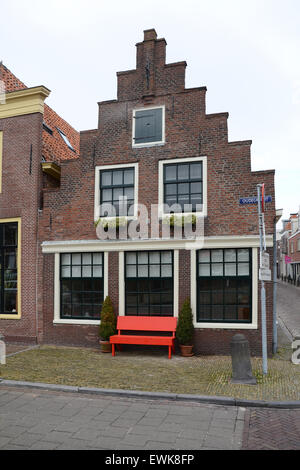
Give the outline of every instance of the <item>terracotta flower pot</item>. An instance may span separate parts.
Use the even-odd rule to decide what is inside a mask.
[[[193,351],[192,353],[193,345],[180,345],[181,355],[185,357],[190,357],[194,355]]]
[[[111,344],[109,341],[100,340],[99,342],[100,346],[100,351],[104,353],[111,353],[112,349]]]

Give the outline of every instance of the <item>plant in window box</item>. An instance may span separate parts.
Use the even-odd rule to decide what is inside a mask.
[[[176,332],[176,336],[178,340],[182,356],[192,356],[194,327],[193,320],[192,310],[190,304],[190,300],[188,297],[183,304],[182,308],[179,314]]]
[[[182,230],[181,233],[184,234],[184,227],[189,225],[191,226],[195,226],[197,219],[195,215],[194,214],[184,215],[179,215],[173,214],[170,216],[166,217],[162,220],[162,224],[167,225],[168,225],[174,230],[175,227],[181,227]]]
[[[116,332],[116,317],[113,310],[113,306],[111,300],[109,296],[107,296],[104,301],[102,306],[101,315],[101,322],[99,328],[99,332],[101,352],[111,352],[111,345],[109,341],[110,336],[114,335]]]

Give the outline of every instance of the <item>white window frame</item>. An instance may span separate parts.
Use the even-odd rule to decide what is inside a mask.
[[[69,249],[71,253],[80,251],[73,251],[69,245],[65,245],[61,252],[56,252],[54,260],[54,315],[53,324],[62,324],[95,325],[100,325],[100,320],[68,319],[64,319],[60,318],[60,253],[66,252]],[[102,251],[100,252],[103,253],[104,263],[104,270],[103,274],[104,278],[103,280],[104,284],[104,300],[108,294],[108,252]],[[81,253],[92,252],[87,250],[85,251],[81,251]]]
[[[154,146],[163,145],[165,144],[165,105],[159,105],[161,106],[147,107],[137,108],[133,110],[132,127],[132,147],[135,148],[150,147]],[[135,116],[136,112],[152,110],[153,109],[162,109],[162,140],[160,141],[136,144],[134,139],[135,135],[135,120],[136,122]]]
[[[207,216],[207,156],[202,156],[200,157],[196,157],[175,159],[161,160],[159,162],[159,176],[158,201],[159,207],[158,212],[159,218],[171,217],[171,214],[164,212],[164,182],[163,177],[164,165],[178,163],[185,163],[202,162],[202,187],[203,207],[202,211],[192,212],[176,213],[175,216],[185,215],[189,215],[202,216]]]
[[[156,247],[148,247],[146,251],[165,251],[173,251],[173,316],[178,318],[179,300],[179,250],[177,249],[174,250],[165,248],[161,249]],[[119,254],[119,316],[125,316],[125,259],[125,251],[120,251]],[[126,252],[135,251],[139,252],[145,250],[139,248],[135,245],[132,247],[127,247]]]
[[[134,175],[134,212],[133,216],[121,216],[122,218],[124,217],[128,220],[137,218],[138,206],[138,163],[132,163],[128,164],[119,164],[113,165],[95,166],[95,178],[94,201],[94,221],[97,222],[100,217],[100,203],[101,205],[100,196],[100,172],[104,170],[130,168],[135,168]],[[120,216],[114,217],[102,217],[108,220],[115,219]]]
[[[197,250],[191,250],[191,305],[193,313],[194,323],[195,328],[208,329],[225,329],[250,330],[258,328],[258,248],[252,247],[246,247],[248,248],[252,248],[252,319],[251,323],[232,323],[218,322],[220,323],[212,322],[197,322]],[[240,248],[239,244],[234,244],[234,241],[231,246],[234,248]],[[224,246],[213,247],[216,248],[224,248]],[[204,249],[210,247],[205,245]]]

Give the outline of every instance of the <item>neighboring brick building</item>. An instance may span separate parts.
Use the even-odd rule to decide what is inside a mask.
[[[37,309],[33,302],[31,314],[37,319],[30,334],[40,342],[75,345],[95,345],[97,341],[100,308],[105,295],[110,295],[118,315],[178,315],[184,300],[190,296],[195,322],[195,351],[202,354],[229,354],[231,336],[240,331],[249,339],[252,354],[261,354],[260,303],[258,275],[259,247],[257,205],[240,205],[240,198],[257,195],[256,184],[265,183],[266,194],[272,196],[272,202],[266,205],[265,219],[267,248],[272,266],[272,238],[275,215],[274,170],[251,172],[250,141],[228,142],[227,113],[205,114],[206,87],[185,89],[185,61],[166,65],[166,41],[157,38],[155,30],[146,30],[143,42],[137,44],[137,69],[118,73],[118,100],[99,102],[98,129],[80,132],[80,157],[71,159],[60,156],[51,171],[60,173],[60,183],[43,184],[43,207],[38,219],[37,263],[30,264],[37,273]],[[149,220],[153,204],[159,205],[157,215],[146,224],[150,233],[122,240],[122,228],[118,239],[105,240],[97,238],[95,223],[102,214],[100,205],[105,201],[119,211],[119,196],[128,198],[124,216],[119,221],[127,220],[129,231],[137,217],[139,203],[147,208]],[[190,204],[190,213],[204,221],[204,242],[164,236],[163,228],[169,215],[166,205],[178,204],[175,212],[181,213],[184,204]],[[266,282],[268,352],[272,350],[272,282]],[[31,319],[24,314],[24,323]],[[116,220],[111,212],[109,221]],[[20,333],[26,326],[19,326]]]
[[[37,238],[39,219],[43,206],[42,193],[43,186],[57,187],[57,176],[55,170],[59,172],[58,162],[62,159],[78,157],[79,147],[79,134],[43,102],[50,92],[46,87],[28,88],[9,71],[4,65],[0,63],[0,82],[5,92],[0,105],[0,328],[6,339],[30,342],[37,342],[37,280],[39,276],[37,269],[37,258],[39,247]],[[69,149],[55,126],[59,127],[69,138],[75,150]]]

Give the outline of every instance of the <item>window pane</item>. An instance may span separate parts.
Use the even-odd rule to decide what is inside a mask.
[[[161,262],[164,263],[172,263],[172,256],[171,252],[162,252],[161,255]]]
[[[224,307],[225,310],[224,319],[228,321],[236,321],[237,319],[237,309],[236,305],[229,305]]]
[[[124,171],[124,184],[134,184],[134,169],[129,169]]]
[[[148,277],[148,265],[138,265],[138,277]]]
[[[136,264],[136,253],[127,253],[126,256],[126,263],[129,264]]]
[[[232,263],[226,263],[225,266],[225,276],[236,276],[236,264]]]
[[[16,246],[17,244],[17,224],[15,223],[6,223],[4,224],[4,228],[3,245],[6,246]]]
[[[72,277],[81,277],[81,266],[72,266]]]
[[[214,276],[223,276],[223,264],[216,263],[212,263],[211,268],[211,275]]]
[[[113,173],[113,185],[119,185],[123,184],[123,171],[121,170],[114,170]]]
[[[238,249],[238,261],[249,261],[249,250],[247,249]]]
[[[175,184],[166,184],[165,187],[165,194],[168,195],[176,195],[177,193],[177,185]]]
[[[71,263],[71,258],[70,254],[62,254],[61,257],[61,264],[64,265],[70,265]]]
[[[223,250],[212,250],[211,253],[211,258],[212,262],[223,262]]]
[[[178,194],[183,195],[189,194],[189,184],[187,183],[180,183],[182,184],[178,184]]]
[[[199,291],[199,303],[202,304],[210,304],[211,302],[211,296],[210,291]]]
[[[151,264],[155,264],[160,263],[160,253],[158,252],[150,252],[149,257],[149,261]]]
[[[249,321],[250,319],[250,307],[248,306],[238,306],[238,319],[240,320]]]
[[[91,264],[91,253],[83,253],[82,256],[82,264],[89,265]]]
[[[193,179],[201,179],[202,177],[202,163],[192,163],[190,166],[190,178]]]
[[[93,264],[102,264],[102,258],[103,260],[102,255],[103,257],[102,253],[93,253]]]
[[[102,266],[95,266],[94,264],[93,269],[93,277],[102,277]]]
[[[101,172],[101,181],[103,186],[110,186],[112,183],[112,175],[111,171],[105,171]]]
[[[150,268],[149,275],[151,277],[160,277],[160,265],[150,265],[149,268]]]
[[[111,201],[112,199],[112,190],[110,189],[104,189],[102,192],[102,202]]]
[[[71,268],[68,266],[62,266],[61,272],[61,276],[64,277],[70,277],[71,275]]]
[[[125,188],[124,191],[124,198],[127,198],[127,200],[133,200],[134,198],[134,189],[132,188]]]
[[[177,169],[176,165],[165,165],[165,180],[168,181],[172,181],[176,180],[176,169]]]
[[[200,182],[196,182],[198,183],[191,183],[191,193],[194,194],[200,193],[201,195],[202,189],[202,183]]]
[[[201,250],[199,253],[199,262],[210,262],[210,251],[208,250]]]
[[[179,164],[178,167],[178,180],[182,180],[189,179],[189,165],[187,164]]]
[[[236,250],[234,249],[226,249],[224,250],[225,256],[225,262],[235,262],[236,260]]]
[[[223,320],[223,305],[212,305],[211,310],[211,316],[212,320],[216,321],[217,320]]]
[[[238,263],[238,275],[249,275],[249,263]]]
[[[92,273],[91,266],[83,266],[82,269],[82,277],[91,277],[92,275]]]
[[[114,189],[113,190],[113,199],[114,201],[118,201],[123,195],[123,188],[116,188]]]
[[[72,254],[72,265],[80,265],[81,263],[81,254]]]
[[[138,255],[138,264],[144,264],[148,263],[148,253],[146,252],[139,252]]]
[[[200,264],[199,267],[199,276],[210,276],[210,266],[209,264],[205,265],[206,264]]]
[[[126,267],[126,273],[127,277],[136,277],[136,266],[130,266],[130,265]]]
[[[168,265],[162,265],[161,268],[161,277],[171,277],[172,275],[172,267]]]

